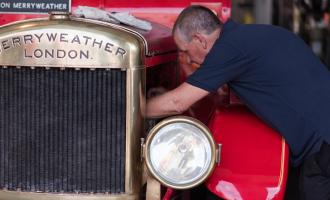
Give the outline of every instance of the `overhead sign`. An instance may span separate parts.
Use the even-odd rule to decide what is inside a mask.
[[[53,1],[45,0],[0,0],[0,12],[11,13],[48,13],[51,11],[59,11],[70,12],[71,10],[71,0],[51,0]]]

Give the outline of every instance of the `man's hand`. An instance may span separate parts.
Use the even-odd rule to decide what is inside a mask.
[[[180,114],[187,110],[190,106],[205,96],[210,93],[207,91],[191,85],[187,83],[180,84],[180,86],[173,90],[147,100],[146,117],[149,118],[155,118],[168,116],[173,115]]]

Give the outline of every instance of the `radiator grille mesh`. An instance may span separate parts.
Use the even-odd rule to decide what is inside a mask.
[[[123,193],[125,184],[125,153],[126,73],[118,69],[106,70],[102,69],[92,70],[57,69],[1,68],[0,73],[0,188],[11,190],[50,192],[109,193]]]

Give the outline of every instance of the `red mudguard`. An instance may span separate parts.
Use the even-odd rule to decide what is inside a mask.
[[[232,105],[228,107],[217,109],[212,118],[209,124],[210,129],[214,135],[215,143],[222,144],[221,153],[221,160],[206,183],[208,189],[218,196],[227,199],[233,199],[237,200],[244,199],[262,200],[269,199],[283,199],[285,191],[288,171],[289,154],[288,147],[282,137],[275,131],[269,127],[253,114],[243,105]]]

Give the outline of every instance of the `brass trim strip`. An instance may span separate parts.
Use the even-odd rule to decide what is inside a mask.
[[[139,193],[141,186],[142,172],[141,151],[141,143],[140,139],[143,133],[144,129],[144,119],[142,114],[144,106],[141,104],[145,103],[144,96],[145,98],[145,68],[130,68],[125,72],[127,73],[126,98],[127,98],[126,103],[126,151],[125,174],[125,193],[130,194]]]
[[[217,144],[216,155],[216,164],[219,165],[220,165],[221,159],[222,144],[218,143],[220,144]]]
[[[281,157],[280,172],[280,174],[278,182],[278,186],[276,187],[281,187],[283,183],[284,174],[285,166],[284,167],[285,163],[285,151],[286,145],[285,140],[282,136],[281,142],[282,144]]]
[[[129,200],[138,200],[140,196],[136,195],[118,194],[117,195],[105,194],[72,194],[50,193],[39,193],[27,192],[7,191],[0,191],[0,199],[11,200],[124,200],[122,199]]]

